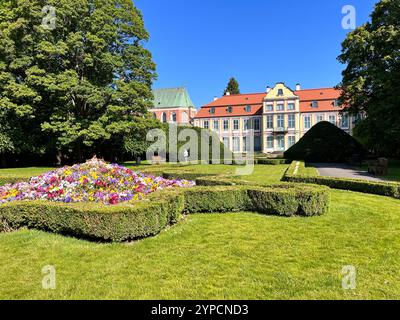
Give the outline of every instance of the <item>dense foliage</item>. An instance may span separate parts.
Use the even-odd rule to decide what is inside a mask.
[[[227,87],[224,91],[223,95],[225,95],[229,92],[231,94],[240,94],[239,84],[237,80],[233,77],[229,80]]]
[[[298,143],[285,152],[285,158],[295,160],[304,160],[308,162],[339,163],[348,162],[354,155],[362,156],[366,153],[363,146],[354,138],[336,126],[328,122],[320,122],[313,127],[300,139]]]
[[[343,73],[343,79],[340,87],[343,91],[341,102],[350,106],[350,111],[354,114],[362,113],[367,117],[356,127],[355,134],[374,152],[390,156],[400,156],[400,98],[397,94],[400,90],[400,1],[382,0],[376,4],[375,9],[371,16],[371,21],[358,28],[349,34],[342,45],[342,53],[339,57],[339,61],[347,65]]]
[[[14,153],[12,160],[21,159],[28,155],[30,159],[45,157],[52,160],[57,157],[59,162],[72,162],[85,159],[95,154],[110,160],[120,159],[124,151],[124,136],[134,135],[141,128],[140,119],[146,116],[152,100],[151,85],[155,75],[151,54],[142,45],[149,37],[144,27],[142,16],[130,0],[18,0],[2,0],[0,4],[0,118],[2,123],[0,130],[0,154],[9,151],[12,144]],[[48,4],[55,7],[55,29],[41,23],[49,14],[48,8],[42,11]]]

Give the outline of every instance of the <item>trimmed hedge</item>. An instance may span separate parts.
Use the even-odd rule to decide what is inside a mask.
[[[186,189],[171,189],[152,194],[145,200],[131,205],[106,206],[97,204],[67,204],[44,201],[28,201],[14,202],[0,205],[0,231],[4,231],[26,227],[91,239],[118,242],[137,239],[155,235],[168,226],[178,222],[183,213],[235,212],[242,211],[252,211],[264,214],[276,214],[284,216],[291,216],[295,215],[308,216],[320,215],[326,213],[329,207],[329,188],[317,186],[295,186],[286,184],[275,186],[264,187],[246,186],[229,186],[197,187]]]
[[[316,176],[312,177],[308,176],[294,175],[294,168],[297,161],[294,161],[287,171],[283,178],[283,181],[289,182],[314,184],[327,186],[331,188],[336,189],[346,190],[379,195],[392,197],[400,200],[400,183],[382,182],[378,182],[363,180],[328,177]]]
[[[71,235],[84,238],[118,242],[156,235],[167,226],[178,221],[184,207],[184,198],[182,194],[164,194],[157,200],[153,199],[133,205],[106,206],[94,204],[67,204],[44,201],[23,201],[4,204],[0,206],[0,220],[6,221],[9,228],[16,229],[23,227],[33,228],[52,232]]]

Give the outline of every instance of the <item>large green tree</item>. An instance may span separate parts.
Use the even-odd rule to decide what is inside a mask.
[[[237,80],[233,77],[229,80],[227,87],[224,91],[223,95],[225,95],[229,92],[231,94],[240,94],[239,84]]]
[[[138,119],[145,117],[152,102],[151,84],[155,77],[155,67],[150,52],[144,48],[143,43],[148,40],[149,36],[144,27],[142,15],[130,0],[2,0],[0,4],[0,119],[7,119],[7,136],[12,138],[16,152],[28,154],[49,153],[59,154],[70,161],[79,161],[94,154],[115,160],[123,151],[123,136],[134,133],[138,126]],[[55,22],[48,19],[52,11],[49,5],[55,7]],[[56,25],[47,24],[50,20]]]
[[[382,0],[376,5],[371,17],[371,21],[358,28],[349,34],[342,45],[342,53],[338,60],[347,65],[343,73],[343,81],[339,86],[343,91],[341,102],[349,106],[349,112],[356,114],[362,113],[366,118],[358,124],[355,130],[355,134],[372,150],[380,154],[385,154],[389,156],[400,156],[400,94],[400,37],[400,1]]]

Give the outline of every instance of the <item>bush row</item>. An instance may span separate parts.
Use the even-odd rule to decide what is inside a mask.
[[[313,176],[295,175],[294,170],[297,161],[294,161],[289,168],[283,178],[283,181],[290,182],[303,183],[307,183],[327,186],[334,189],[348,190],[353,191],[359,192],[379,195],[392,197],[400,200],[400,183],[382,182],[377,182],[364,180],[350,179],[337,178],[331,177]]]
[[[150,195],[146,200],[130,205],[107,206],[96,204],[66,204],[43,201],[21,202],[15,202],[0,205],[0,229],[17,229],[23,227],[34,228],[42,230],[96,240],[119,242],[152,236],[157,234],[166,227],[177,222],[183,213],[201,213],[251,211],[267,214],[276,214],[286,216],[300,215],[305,216],[312,216],[324,214],[329,208],[329,189],[324,187],[316,187],[310,186],[298,188],[288,185],[264,187],[233,186],[196,187],[188,189],[176,189],[166,190]]]
[[[185,191],[185,213],[192,213],[228,212],[237,211],[251,211],[271,215],[292,216],[296,215],[305,216],[314,216],[321,215],[327,212],[329,207],[329,188],[320,187],[281,185],[267,187],[245,186],[225,186],[199,187]]]

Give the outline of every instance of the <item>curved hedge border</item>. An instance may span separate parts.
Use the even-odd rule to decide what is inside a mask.
[[[43,201],[26,201],[9,203],[0,205],[0,229],[17,229],[23,227],[34,228],[47,231],[98,240],[119,242],[152,236],[157,234],[165,228],[179,221],[182,214],[201,213],[251,211],[263,214],[272,214],[284,216],[315,216],[324,214],[329,210],[329,188],[318,186],[295,186],[286,184],[277,186],[264,187],[250,186],[230,186],[196,187],[188,189],[178,189],[166,190],[150,195],[147,199],[132,205],[105,206],[96,204],[66,204]]]
[[[305,162],[298,161],[294,161],[288,169],[283,178],[283,181],[289,182],[302,183],[307,183],[327,186],[331,188],[336,189],[346,190],[379,195],[392,197],[400,200],[400,184],[393,182],[377,182],[364,180],[352,179],[336,178],[332,177],[312,176],[307,176],[295,174],[295,168],[297,163],[299,163],[301,167]]]

